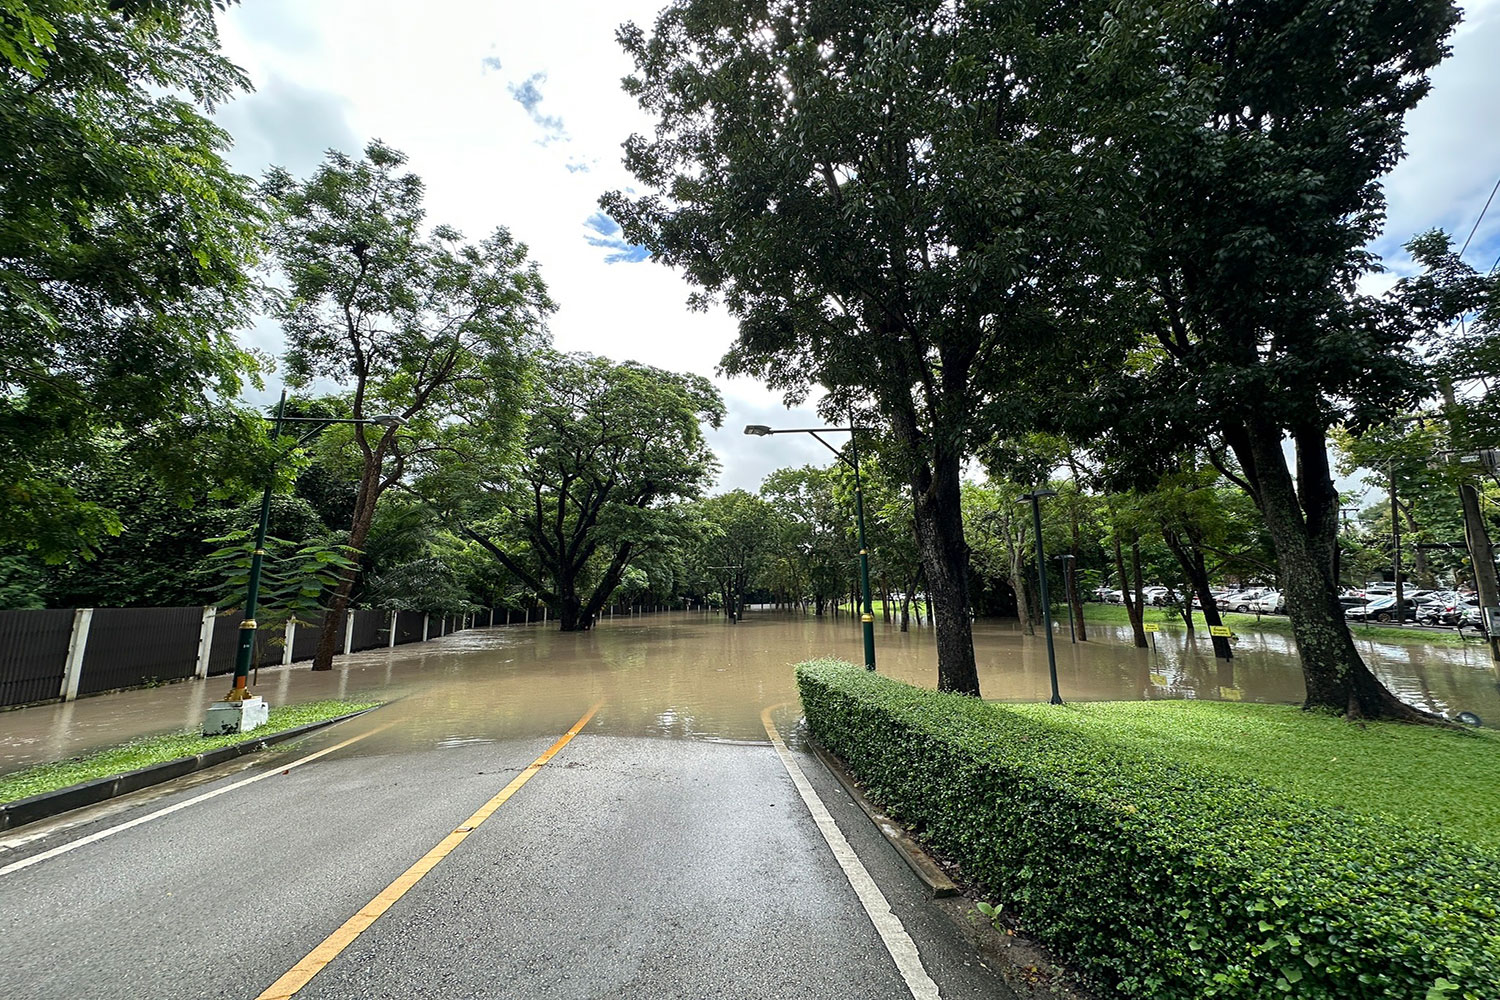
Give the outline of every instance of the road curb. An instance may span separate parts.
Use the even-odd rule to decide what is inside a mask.
[[[377,705],[360,711],[303,725],[197,755],[183,757],[116,775],[94,779],[52,791],[0,804],[0,831],[5,831],[199,771],[373,711],[382,706]]]
[[[960,890],[956,883],[945,874],[935,860],[896,821],[880,810],[869,800],[840,761],[810,738],[807,743],[813,752],[885,838],[895,849],[935,899],[959,895]]]

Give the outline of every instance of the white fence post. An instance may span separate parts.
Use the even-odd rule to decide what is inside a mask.
[[[391,614],[388,641],[388,648],[393,648],[396,643],[397,629],[397,625],[399,612],[393,611]]]
[[[206,679],[208,675],[209,663],[217,611],[215,606],[205,606],[201,623],[197,659],[194,676],[198,679]]]
[[[355,612],[349,609],[346,613],[346,620],[343,655],[349,655],[352,650],[352,646],[355,617]]]
[[[547,620],[548,609],[546,605],[543,605],[542,610],[542,623],[545,624]]]
[[[282,665],[286,666],[290,665],[292,661],[296,627],[294,620],[289,619],[285,625],[284,636],[284,646],[282,660]]]
[[[489,627],[493,627],[495,623],[495,610],[492,606],[489,610],[488,623]]]
[[[423,630],[422,641],[424,642],[428,641],[429,635],[430,613],[424,613]]]
[[[65,667],[65,671],[60,690],[60,695],[65,702],[75,700],[77,696],[93,610],[92,608],[81,608],[75,610],[73,625]]]

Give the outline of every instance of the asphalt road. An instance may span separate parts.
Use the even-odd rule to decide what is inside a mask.
[[[899,998],[913,995],[773,749],[766,745],[607,735],[607,702],[599,716],[305,985],[297,997],[716,998]],[[537,759],[561,733],[433,746],[388,729],[282,774],[286,763],[383,725],[376,712],[221,777],[118,804],[88,822],[63,821],[0,855],[0,869],[260,773],[269,776],[0,876],[0,934],[5,956],[0,995],[9,998],[256,998]],[[802,768],[906,929],[943,997],[1014,996],[960,937],[894,852],[812,755],[796,753]]]

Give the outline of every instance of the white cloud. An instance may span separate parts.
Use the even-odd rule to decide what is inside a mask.
[[[626,19],[648,26],[660,5],[658,0],[626,0],[605,6],[586,0],[556,0],[543,4],[496,4],[479,0],[431,0],[421,5],[395,0],[261,0],[232,8],[222,18],[227,53],[245,67],[262,92],[227,108],[220,119],[237,138],[236,167],[255,174],[274,161],[305,173],[329,145],[352,151],[376,136],[410,155],[410,167],[427,181],[429,221],[452,223],[475,239],[503,224],[528,245],[560,307],[551,324],[556,346],[713,376],[736,331],[725,311],[691,312],[684,304],[691,289],[678,275],[652,262],[628,263],[638,255],[599,217],[598,196],[633,181],[620,163],[620,146],[632,132],[649,132],[652,125],[618,83],[632,68],[613,35]],[[1434,91],[1409,119],[1408,156],[1386,181],[1390,223],[1376,248],[1401,268],[1400,243],[1434,224],[1465,235],[1500,168],[1500,130],[1494,127],[1494,96],[1500,86],[1500,0],[1472,4],[1451,60],[1436,72]],[[746,438],[744,423],[810,427],[821,423],[811,406],[785,411],[778,395],[751,381],[718,379],[730,410],[725,428],[710,437],[723,465],[721,488],[754,488],[765,474],[782,465],[833,461],[817,442],[807,437]],[[1469,260],[1486,266],[1500,250],[1499,205],[1475,239]],[[249,338],[259,347],[274,349],[277,331],[262,323]],[[1393,280],[1387,275],[1366,283],[1375,291]]]

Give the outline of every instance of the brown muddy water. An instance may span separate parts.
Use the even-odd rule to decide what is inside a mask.
[[[820,655],[862,661],[861,637],[856,622],[754,610],[738,625],[695,612],[605,620],[592,632],[564,634],[542,624],[469,630],[431,642],[344,656],[331,672],[314,674],[304,666],[262,671],[252,690],[276,704],[334,697],[395,701],[370,719],[384,730],[361,745],[365,754],[554,735],[568,728],[591,704],[603,703],[590,732],[735,741],[766,741],[760,710],[796,699],[792,665]],[[1134,649],[1125,626],[1089,625],[1090,642],[1073,644],[1064,625],[1056,635],[1059,681],[1065,701],[1198,698],[1297,703],[1304,694],[1291,639],[1270,633],[1237,636],[1233,664],[1215,662],[1206,635],[1190,647],[1182,633],[1160,633],[1155,651]],[[211,679],[0,713],[0,773],[146,734],[194,726],[227,685],[225,678]],[[1500,689],[1483,645],[1451,646],[1359,640],[1360,650],[1382,679],[1407,700],[1435,712],[1474,711],[1490,725],[1500,723]],[[979,621],[974,630],[983,696],[1004,701],[1045,701],[1049,692],[1045,640],[1024,636],[1013,622]],[[877,659],[882,673],[931,687],[936,675],[933,636],[927,627],[902,634],[895,626],[876,622]]]

